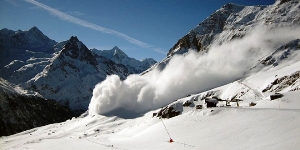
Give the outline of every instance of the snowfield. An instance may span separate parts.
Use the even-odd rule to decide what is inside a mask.
[[[256,106],[250,107],[245,105],[238,108],[234,106],[197,109],[190,107],[185,107],[181,115],[168,119],[160,119],[157,117],[152,117],[152,113],[158,110],[150,112],[141,117],[133,119],[123,119],[116,117],[109,117],[97,115],[74,118],[65,122],[45,126],[25,131],[21,133],[6,137],[1,137],[0,141],[1,145],[1,149],[7,150],[12,149],[20,150],[37,149],[49,150],[56,149],[68,149],[79,150],[84,149],[88,150],[99,149],[128,149],[132,150],[149,149],[249,149],[299,149],[300,127],[300,106],[300,91],[298,91],[284,93],[284,97],[271,101],[267,99],[259,100]],[[169,143],[170,139],[168,133],[175,142]]]

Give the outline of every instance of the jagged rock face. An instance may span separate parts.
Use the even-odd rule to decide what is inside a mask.
[[[62,106],[54,100],[47,100],[38,96],[21,94],[14,90],[15,88],[13,85],[0,78],[0,121],[1,125],[0,130],[0,136],[5,136],[13,134],[30,129],[36,127],[58,122],[62,122],[72,117],[71,111],[67,108]]]

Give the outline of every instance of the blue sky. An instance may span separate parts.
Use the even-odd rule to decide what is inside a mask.
[[[81,0],[0,0],[0,28],[6,28],[14,30],[28,30],[35,25],[46,35],[50,38],[59,42],[68,39],[73,35],[78,37],[88,48],[107,49],[111,49],[116,46],[123,50],[128,56],[141,60],[145,58],[153,58],[159,61],[165,57],[169,50],[177,41],[208,16],[225,4],[230,2],[242,5],[269,5],[274,3],[274,0],[180,0],[89,0],[87,1]]]

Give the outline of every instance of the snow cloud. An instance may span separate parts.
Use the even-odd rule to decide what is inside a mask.
[[[27,2],[35,5],[45,10],[46,10],[52,14],[63,20],[68,21],[75,24],[92,29],[104,33],[109,34],[122,38],[131,43],[141,47],[150,49],[154,51],[163,54],[167,54],[159,48],[158,48],[154,46],[138,40],[122,33],[111,29],[100,26],[92,23],[75,17],[58,10],[46,5],[41,3],[34,0],[24,0]]]
[[[259,60],[274,51],[274,47],[284,44],[293,39],[300,38],[299,27],[297,30],[285,29],[279,29],[267,30],[261,27],[252,30],[252,32],[243,38],[219,45],[213,45],[207,53],[198,53],[191,51],[185,55],[174,55],[166,67],[162,70],[157,69],[144,75],[130,75],[126,80],[121,81],[119,77],[115,75],[108,76],[104,81],[96,85],[94,89],[93,94],[89,107],[89,114],[105,114],[120,108],[131,111],[136,113],[140,113],[159,108],[189,94],[202,92],[225,84],[246,76],[252,66],[258,63]]]

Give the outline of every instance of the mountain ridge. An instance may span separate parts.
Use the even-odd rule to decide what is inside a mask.
[[[39,92],[44,98],[56,100],[62,104],[70,107],[74,113],[78,115],[86,110],[91,96],[93,87],[99,82],[105,79],[107,75],[115,74],[119,75],[121,79],[125,79],[130,74],[139,73],[147,69],[147,67],[157,62],[154,61],[135,61],[135,65],[122,64],[129,60],[136,60],[128,57],[121,49],[116,50],[119,54],[109,58],[97,55],[96,53],[89,49],[75,36],[71,36],[67,41],[57,42],[50,39],[45,35],[36,27],[33,27],[27,31],[17,30],[19,31],[14,31],[7,29],[0,30],[0,44],[3,55],[0,56],[2,61],[0,64],[0,76],[10,82],[18,85],[28,90]],[[70,92],[74,93],[70,98],[65,94]],[[122,54],[122,59],[116,57]],[[123,60],[117,62],[116,60]]]

